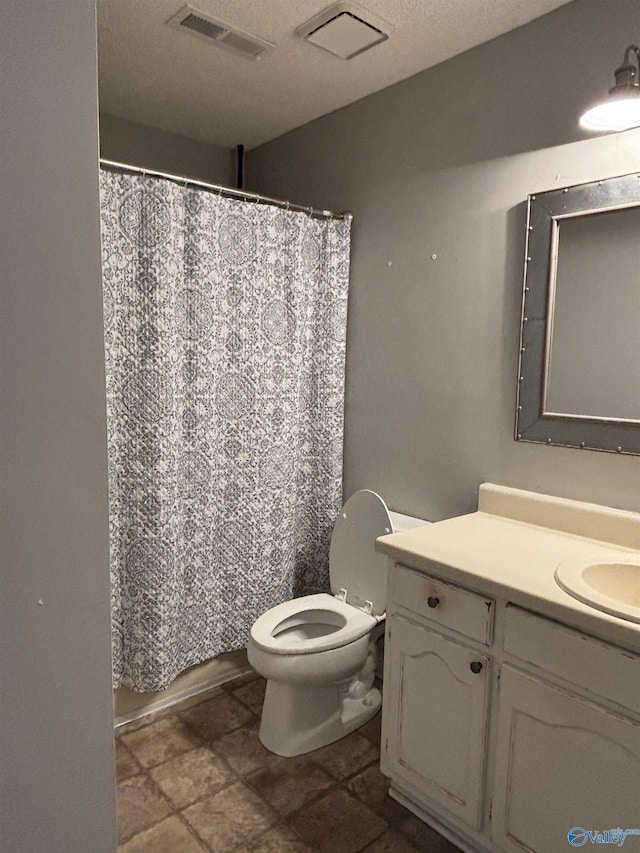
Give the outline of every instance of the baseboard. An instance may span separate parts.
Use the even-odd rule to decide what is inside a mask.
[[[166,697],[159,699],[131,712],[114,718],[114,725],[115,729],[126,724],[166,709],[184,700],[206,692],[227,682],[254,671],[251,666],[246,665],[232,669],[228,669],[219,675]]]

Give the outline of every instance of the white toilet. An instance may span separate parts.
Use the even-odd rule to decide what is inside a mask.
[[[252,628],[248,648],[249,662],[267,681],[259,736],[263,744],[274,753],[288,757],[307,753],[337,740],[366,723],[381,707],[381,693],[373,686],[376,661],[376,641],[382,633],[386,604],[387,558],[375,551],[375,541],[379,536],[427,523],[421,520],[390,512],[378,494],[362,489],[355,493],[344,506],[335,524],[330,547],[330,580],[332,595],[324,593],[298,598],[276,606],[257,619]]]

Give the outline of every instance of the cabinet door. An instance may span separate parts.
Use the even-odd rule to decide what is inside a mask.
[[[506,666],[501,673],[495,786],[492,811],[492,837],[501,851],[508,853],[551,853],[572,849],[567,833],[574,827],[593,832],[604,832],[613,828],[632,829],[640,826],[640,726]],[[578,834],[572,846],[592,845],[590,838]]]
[[[384,768],[392,777],[407,782],[413,789],[445,807],[451,814],[461,818],[471,827],[478,829],[481,822],[489,660],[485,656],[396,615],[392,622],[390,638],[386,653],[389,657],[384,686]]]

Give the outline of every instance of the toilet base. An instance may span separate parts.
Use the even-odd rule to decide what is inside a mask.
[[[381,706],[382,698],[379,690],[373,686],[361,697],[353,697],[353,688],[349,696],[349,688],[353,683],[353,678],[340,682],[317,686],[299,686],[268,680],[262,714],[259,737],[265,747],[279,756],[290,757],[305,754],[339,740],[362,726],[376,714]]]

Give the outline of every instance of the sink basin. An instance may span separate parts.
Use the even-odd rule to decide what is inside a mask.
[[[623,555],[620,559],[609,557],[596,557],[567,560],[560,564],[555,571],[555,579],[559,586],[570,595],[594,608],[632,622],[640,623],[640,557]]]

